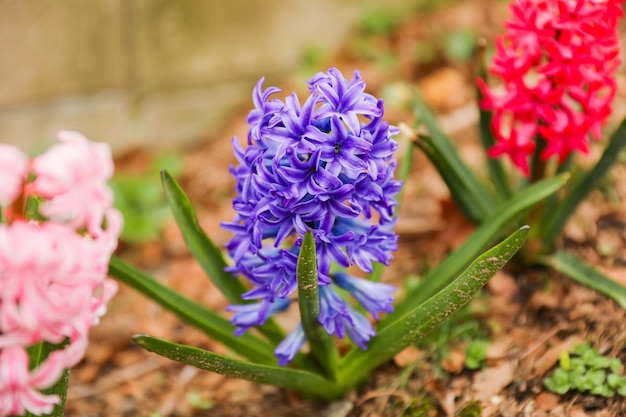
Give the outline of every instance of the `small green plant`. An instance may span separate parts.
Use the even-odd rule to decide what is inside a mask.
[[[487,354],[487,350],[489,346],[489,342],[485,340],[474,340],[469,343],[466,349],[466,355],[465,364],[466,368],[473,370],[480,369],[484,367],[486,363]]]
[[[470,400],[462,407],[458,413],[458,417],[477,417],[482,415],[482,405],[478,401],[474,400]]]
[[[180,157],[176,155],[169,155],[156,158],[149,171],[132,174],[116,174],[110,183],[115,196],[115,205],[122,213],[125,220],[121,240],[130,243],[141,243],[158,238],[164,222],[171,216],[167,202],[162,191],[158,175],[159,167],[166,167],[176,176],[180,169],[181,165]]]
[[[626,377],[621,373],[622,365],[620,359],[603,356],[586,341],[574,348],[571,352],[563,351],[560,356],[559,365],[552,374],[544,379],[544,384],[547,389],[558,394],[564,394],[571,390],[575,390],[604,397],[612,397],[616,394],[626,397]]]
[[[207,410],[213,408],[213,402],[204,398],[201,394],[195,391],[192,391],[188,393],[186,398],[188,403],[194,407],[199,410]]]
[[[462,308],[447,321],[416,345],[419,348],[424,350],[427,358],[432,364],[439,364],[449,356],[450,350],[461,343],[469,342],[471,344],[473,340],[481,340],[486,336],[485,331],[481,326],[480,321],[474,316],[474,312],[471,304]],[[442,372],[444,371],[436,366],[436,372]]]

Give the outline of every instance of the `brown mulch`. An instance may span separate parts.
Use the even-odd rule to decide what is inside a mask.
[[[560,396],[545,390],[542,380],[558,362],[560,352],[586,339],[603,354],[626,361],[626,315],[614,302],[555,273],[544,270],[517,271],[511,268],[497,274],[469,310],[489,342],[486,367],[473,372],[464,367],[466,340],[453,340],[441,355],[431,346],[411,347],[374,373],[367,383],[341,401],[331,405],[309,403],[292,392],[209,373],[163,359],[134,346],[129,338],[135,333],[144,333],[227,354],[227,350],[123,285],[101,324],[93,329],[86,357],[72,372],[66,416],[227,416],[317,416],[338,417],[377,416],[615,416],[626,415],[626,402],[623,397],[605,398],[573,392]],[[391,34],[375,35],[370,39],[381,55],[392,54],[397,62],[392,68],[356,55],[349,47],[319,67],[337,66],[345,72],[360,68],[371,92],[383,91],[394,80],[405,80],[418,86],[427,102],[440,114],[443,127],[456,141],[463,156],[479,167],[482,156],[477,145],[471,64],[452,62],[445,57],[437,40],[451,30],[470,29],[492,41],[506,15],[506,3],[484,0],[457,3],[418,16],[408,16]],[[451,202],[444,183],[423,155],[416,151],[397,228],[401,236],[400,249],[382,279],[401,285],[407,276],[419,276],[467,238],[473,229]],[[233,116],[220,138],[209,138],[184,152],[180,182],[194,203],[201,225],[219,246],[230,237],[218,224],[232,219],[233,182],[227,167],[234,162],[230,141],[231,136],[245,137],[247,105]],[[626,285],[626,181],[626,166],[617,166],[611,174],[609,193],[598,190],[584,203],[568,226],[562,244],[581,257]],[[228,305],[188,252],[174,222],[170,220],[165,224],[161,239],[132,247],[123,245],[119,254],[194,300],[221,312]],[[130,172],[147,168],[152,156],[145,148],[119,158],[117,171]],[[411,124],[411,114],[387,101],[390,121]],[[425,42],[434,44],[434,58],[427,63],[420,62],[412,51]],[[614,111],[623,116],[626,108],[623,90]],[[482,407],[482,414],[469,414],[476,403]],[[625,86],[623,72],[619,84]]]

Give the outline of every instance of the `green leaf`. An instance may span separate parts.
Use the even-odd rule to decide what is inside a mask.
[[[575,281],[611,298],[622,308],[626,308],[626,288],[614,280],[591,267],[578,258],[566,252],[560,251],[552,255],[539,258],[539,262],[567,276]]]
[[[161,176],[162,182],[169,205],[186,243],[193,255],[198,261],[209,277],[231,303],[238,304],[244,303],[240,295],[247,290],[244,285],[230,274],[224,271],[226,264],[219,250],[199,226],[193,207],[189,199],[182,189],[166,170],[161,170]]]
[[[46,414],[45,416],[56,417],[63,417],[67,396],[69,381],[69,369],[65,369],[59,380],[52,386],[42,391],[43,394],[48,395],[57,395],[61,399],[60,403],[55,406],[50,414]],[[28,347],[29,361],[29,366],[30,370],[36,368],[43,362],[44,362],[51,352],[65,347],[66,342],[59,344],[52,344],[48,342],[41,342]],[[27,411],[24,417],[39,416],[39,414],[33,414]]]
[[[339,382],[348,386],[353,386],[365,379],[374,368],[387,361],[410,344],[420,341],[434,328],[451,317],[458,310],[466,304],[476,292],[484,286],[492,276],[508,262],[524,243],[528,233],[528,226],[521,228],[501,243],[480,256],[453,282],[424,303],[391,322],[370,341],[367,350],[354,349],[345,358],[339,372]]]
[[[173,313],[185,322],[195,327],[212,338],[222,343],[237,353],[255,362],[270,364],[277,363],[273,353],[273,348],[264,341],[248,332],[238,337],[234,335],[235,326],[230,323],[224,318],[215,312],[205,308],[164,285],[149,276],[125,263],[120,259],[114,256],[110,259],[109,274],[140,292]]]
[[[441,131],[435,118],[416,93],[414,93],[412,104],[414,111],[429,132],[431,136],[424,136],[418,144],[435,166],[447,185],[456,203],[468,218],[475,223],[481,222],[496,210],[497,204],[491,195],[460,157],[452,141]]]
[[[466,350],[466,355],[465,366],[469,369],[475,370],[484,367],[487,356],[487,352],[489,345],[488,341],[482,340],[475,340],[470,342]]]
[[[557,368],[554,373],[550,376],[544,379],[544,386],[549,390],[555,393],[562,395],[568,392],[571,388],[570,379],[569,373],[561,368]]]
[[[224,270],[227,265],[220,251],[199,226],[193,207],[189,199],[182,189],[167,171],[161,170],[161,177],[167,200],[186,243],[193,256],[200,264],[207,275],[230,302],[234,304],[243,304],[251,301],[241,299],[241,294],[247,290],[242,283]],[[278,343],[286,336],[270,317],[258,330],[274,344]]]
[[[133,338],[134,342],[145,349],[175,361],[231,377],[244,379],[261,384],[269,384],[280,387],[291,389],[322,400],[329,401],[339,398],[344,394],[335,383],[326,379],[319,375],[306,371],[249,363],[237,360],[212,352],[189,346],[174,343],[145,335],[138,335]]]
[[[613,133],[609,139],[609,142],[600,159],[595,166],[584,174],[580,179],[572,185],[569,192],[553,212],[546,224],[540,231],[544,247],[548,248],[552,246],[556,238],[560,234],[568,219],[575,211],[579,204],[596,188],[598,184],[606,175],[617,160],[621,150],[626,146],[626,119],[624,119],[619,126]]]
[[[311,349],[311,353],[328,377],[334,380],[339,356],[334,341],[319,323],[318,319],[320,312],[320,302],[315,242],[312,232],[308,231],[304,237],[297,264],[298,300],[302,325]]]
[[[516,226],[517,219],[523,216],[527,210],[563,186],[568,178],[568,174],[559,176],[542,181],[527,187],[515,194],[515,196],[501,206],[497,213],[478,227],[471,237],[452,253],[426,276],[422,284],[407,294],[403,300],[397,304],[393,313],[382,321],[379,327],[384,327],[389,320],[405,313],[409,310],[420,304],[443,288],[479,254],[510,228]]]

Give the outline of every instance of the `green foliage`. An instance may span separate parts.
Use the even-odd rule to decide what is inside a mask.
[[[158,176],[158,170],[162,168],[167,170],[176,176],[180,170],[182,162],[179,156],[174,154],[157,157],[148,171],[130,174],[120,173],[115,175],[109,183],[115,195],[115,207],[121,211],[124,217],[124,228],[120,239],[128,243],[140,243],[153,240],[158,238],[165,222],[171,215],[162,191]]]
[[[464,30],[458,30],[452,32],[445,37],[443,48],[444,54],[449,61],[454,62],[467,62],[473,57],[476,46],[477,35],[473,32]]]
[[[574,348],[571,352],[563,351],[560,357],[559,365],[552,374],[544,379],[544,386],[549,390],[561,395],[573,390],[604,397],[612,397],[616,395],[626,396],[626,377],[622,373],[622,364],[620,359],[603,356],[586,341]]]
[[[219,314],[201,306],[116,258],[112,258],[109,271],[111,275],[140,291],[214,339],[219,340],[245,360],[238,359],[193,347],[174,343],[145,335],[139,335],[134,338],[135,343],[150,351],[171,359],[203,369],[264,384],[270,384],[295,390],[308,397],[329,402],[341,397],[364,381],[376,367],[388,361],[404,348],[421,340],[431,331],[449,319],[458,309],[462,308],[487,281],[510,260],[523,244],[528,233],[528,227],[522,227],[501,243],[476,257],[472,251],[457,259],[461,264],[451,269],[456,277],[445,282],[442,289],[423,303],[415,303],[413,299],[401,301],[396,307],[404,313],[386,318],[384,327],[379,326],[376,336],[370,340],[366,351],[354,346],[344,355],[340,357],[332,339],[321,328],[317,320],[319,302],[315,244],[310,233],[305,236],[299,255],[297,269],[300,318],[310,345],[310,354],[298,354],[289,367],[278,367],[272,350],[283,333],[270,319],[257,335],[249,332],[238,337],[234,336],[234,326]],[[167,172],[162,172],[162,182],[175,219],[191,251],[220,290],[230,299],[238,297],[242,290],[239,282],[223,271],[224,261],[211,240],[198,226],[191,203],[181,188]],[[509,215],[517,214],[514,209]]]

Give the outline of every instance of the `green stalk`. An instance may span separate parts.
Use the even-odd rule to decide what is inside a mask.
[[[318,271],[316,261],[316,249],[313,235],[310,230],[304,237],[297,263],[298,301],[302,325],[311,349],[311,353],[325,373],[331,380],[335,380],[339,355],[335,344],[332,338],[319,323],[318,319],[320,311],[320,300],[318,282]]]
[[[540,232],[544,247],[549,248],[553,246],[556,239],[562,230],[570,216],[574,213],[579,204],[596,188],[598,184],[607,174],[616,161],[621,151],[626,145],[626,120],[625,118],[609,138],[609,142],[600,159],[595,166],[570,187],[570,192],[564,198]]]

